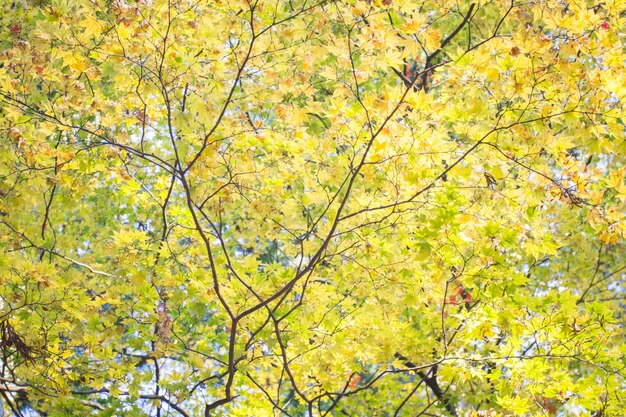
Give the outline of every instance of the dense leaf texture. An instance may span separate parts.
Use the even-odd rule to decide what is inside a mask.
[[[626,405],[624,322],[626,212],[624,98],[626,4],[622,1],[399,1],[18,0],[2,2],[0,59],[0,391],[5,409],[17,415],[80,416],[281,416],[553,415],[622,416]]]

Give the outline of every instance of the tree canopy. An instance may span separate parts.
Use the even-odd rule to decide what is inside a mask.
[[[0,395],[5,410],[17,416],[468,416],[622,416],[625,408],[626,209],[624,100],[626,1],[404,0],[6,0],[0,8]]]

